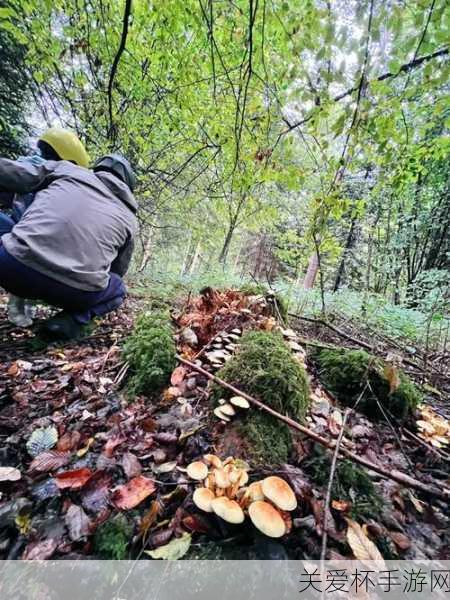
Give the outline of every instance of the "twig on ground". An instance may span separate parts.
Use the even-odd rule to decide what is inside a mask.
[[[335,450],[335,442],[322,437],[318,434],[290,418],[279,413],[262,402],[235,387],[188,360],[177,355],[178,361],[188,366],[237,395],[244,397],[251,403],[285,423],[292,428],[304,434],[316,442],[329,449]],[[391,479],[405,486],[416,489],[428,495],[434,496],[447,502],[450,500],[450,489],[445,488],[439,489],[432,485],[418,480],[404,473],[388,467],[383,467],[355,454],[346,448],[341,446],[339,453],[353,461],[373,471],[386,478]]]
[[[322,538],[321,555],[320,559],[322,564],[325,561],[327,546],[328,509],[331,501],[332,486],[341,443],[344,433],[346,422],[351,410],[352,409],[347,408],[344,414],[341,427],[333,455],[325,502],[322,529]]]

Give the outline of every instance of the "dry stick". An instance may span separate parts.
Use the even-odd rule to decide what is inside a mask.
[[[347,419],[351,411],[348,407],[345,411],[341,427],[335,448],[332,460],[324,508],[324,512],[322,528],[322,542],[321,555],[320,559],[322,564],[325,560],[327,545],[328,512],[331,499],[332,488],[336,466],[341,443],[343,436]]]
[[[290,418],[281,414],[255,398],[219,378],[193,363],[177,355],[177,360],[195,370],[221,386],[245,398],[251,403],[285,423],[292,428],[299,431],[323,446],[329,449],[335,450],[335,441],[330,441]],[[385,468],[355,454],[344,447],[340,447],[340,453],[354,462],[360,464],[386,478],[391,479],[405,486],[416,489],[424,493],[429,494],[448,502],[450,499],[450,489],[439,489],[429,484],[424,483],[409,476],[402,472],[392,469]]]

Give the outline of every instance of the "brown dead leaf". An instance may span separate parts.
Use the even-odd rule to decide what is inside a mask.
[[[72,504],[67,511],[65,518],[65,522],[68,528],[69,536],[72,541],[77,541],[86,536],[89,535],[90,531],[91,522],[82,507]]]
[[[388,381],[389,385],[389,394],[394,393],[401,383],[400,380],[398,369],[396,365],[392,363],[386,363],[384,370],[384,378]]]
[[[44,452],[35,457],[31,463],[29,469],[31,471],[47,472],[66,465],[71,459],[71,454],[68,452],[61,452],[55,451],[49,450],[51,451]]]
[[[410,548],[411,546],[411,542],[409,538],[404,534],[400,532],[389,532],[389,535],[396,546],[401,550],[406,550]]]
[[[59,489],[74,489],[72,490],[80,489],[86,484],[88,480],[92,477],[93,473],[90,469],[86,468],[81,468],[56,474],[55,476],[56,484]]]
[[[383,558],[380,552],[374,543],[369,539],[361,526],[356,522],[349,518],[346,518],[348,526],[346,537],[349,544],[356,559],[363,561],[383,561]]]
[[[107,507],[109,498],[111,491],[111,475],[104,471],[96,471],[83,488],[81,492],[82,504],[88,510],[96,513],[103,510]]]
[[[137,476],[141,474],[142,468],[140,463],[137,457],[133,453],[127,452],[123,455],[121,464],[123,469],[125,473],[128,478],[132,478]]]
[[[30,386],[34,393],[38,393],[42,392],[47,388],[48,384],[45,380],[39,379],[35,379],[37,380],[32,381]]]
[[[186,375],[187,371],[183,366],[178,366],[173,372],[171,378],[171,385],[174,386],[178,386],[184,379]]]
[[[351,502],[342,500],[332,500],[332,508],[340,512],[347,512],[351,506]]]
[[[63,435],[61,437],[57,442],[56,449],[62,452],[70,451],[77,447],[80,440],[81,436],[80,432],[76,431],[71,432],[67,432]]]
[[[52,556],[58,545],[58,541],[54,538],[50,538],[43,541],[30,543],[27,546],[22,557],[23,560],[47,560]]]
[[[139,534],[145,540],[151,527],[155,524],[159,514],[161,510],[161,507],[158,501],[154,500],[151,505],[150,509],[144,514],[141,520],[139,527]]]
[[[136,506],[155,491],[156,486],[154,481],[144,476],[139,476],[132,479],[126,484],[121,486],[114,491],[113,501],[117,508],[124,510],[128,510]]]
[[[120,435],[116,435],[107,440],[102,452],[106,457],[110,458],[113,456],[115,448],[120,445],[127,440],[126,439],[126,438]]]

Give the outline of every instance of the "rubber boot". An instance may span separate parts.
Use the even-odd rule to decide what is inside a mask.
[[[75,340],[80,338],[84,334],[85,327],[79,323],[69,314],[63,311],[45,321],[42,327],[42,332],[44,336],[56,341],[57,340]]]
[[[29,307],[26,300],[22,298],[12,295],[10,295],[9,298],[7,311],[9,321],[18,327],[28,327],[33,324],[33,320],[30,313]]]

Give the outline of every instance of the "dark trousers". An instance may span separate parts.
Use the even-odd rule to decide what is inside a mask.
[[[126,288],[120,276],[111,272],[107,288],[101,291],[84,291],[68,286],[40,273],[34,269],[23,264],[8,253],[3,246],[0,239],[0,286],[10,293],[23,298],[40,300],[57,307],[61,308],[71,315],[78,323],[85,324],[96,316],[101,316],[119,307],[123,302],[126,296]]]

